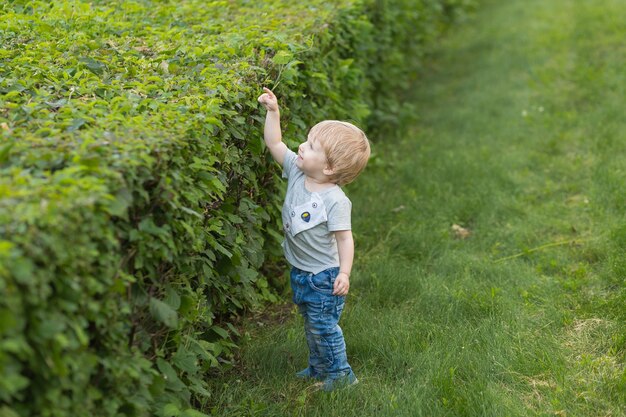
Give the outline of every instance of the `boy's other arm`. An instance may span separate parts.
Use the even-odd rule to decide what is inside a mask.
[[[354,244],[351,230],[344,230],[342,231],[336,231],[335,236],[338,247],[340,266],[340,272],[334,284],[333,295],[346,296],[350,287],[350,283],[349,279],[352,267],[354,255]]]
[[[270,89],[264,88],[265,93],[258,98],[258,101],[263,104],[267,111],[264,129],[264,140],[273,158],[282,166],[287,148],[287,147],[282,141],[282,137],[280,125],[280,112],[276,97]]]

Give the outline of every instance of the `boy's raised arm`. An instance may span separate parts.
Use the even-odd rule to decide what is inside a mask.
[[[270,89],[264,88],[265,93],[260,96],[257,100],[265,107],[267,111],[266,119],[264,129],[264,140],[273,158],[282,166],[287,148],[287,147],[282,141],[282,136],[280,126],[280,112],[276,97]]]

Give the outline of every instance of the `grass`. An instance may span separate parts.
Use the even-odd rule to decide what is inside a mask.
[[[626,4],[620,0],[488,1],[472,19],[449,35],[403,97],[402,132],[397,138],[375,138],[375,157],[364,175],[347,190],[355,208],[353,222],[357,251],[351,291],[342,320],[350,361],[361,382],[354,388],[329,394],[319,393],[292,375],[306,365],[306,351],[301,320],[290,306],[281,324],[248,322],[238,367],[215,378],[211,413],[222,416],[626,416],[626,256],[625,196],[626,174],[625,62]],[[455,238],[454,223],[470,231],[466,239]]]

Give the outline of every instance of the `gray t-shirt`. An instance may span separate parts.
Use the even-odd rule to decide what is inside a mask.
[[[351,203],[340,187],[336,185],[319,192],[309,192],[305,186],[305,175],[296,165],[297,156],[292,150],[287,150],[283,163],[283,177],[288,179],[288,184],[285,201],[282,210],[283,227],[285,234],[285,239],[282,245],[287,260],[291,265],[303,270],[316,274],[328,268],[340,266],[337,246],[334,231],[351,230]]]

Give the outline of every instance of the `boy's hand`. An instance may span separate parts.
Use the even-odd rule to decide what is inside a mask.
[[[349,279],[349,275],[344,272],[340,272],[334,283],[333,295],[342,296],[347,295],[349,290],[350,284]]]
[[[273,92],[269,88],[264,87],[265,93],[258,97],[258,101],[263,104],[267,111],[278,111],[278,106],[277,99]]]

